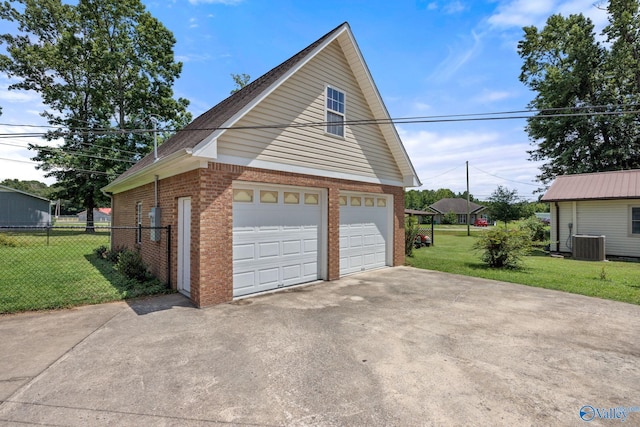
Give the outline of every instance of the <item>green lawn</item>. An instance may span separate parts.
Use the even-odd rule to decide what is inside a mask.
[[[620,262],[592,262],[553,258],[540,251],[535,252],[524,260],[523,267],[516,270],[504,270],[488,268],[480,259],[480,253],[471,248],[479,231],[472,231],[472,236],[466,236],[466,230],[455,232],[436,232],[436,246],[414,250],[414,257],[407,257],[407,263],[414,267],[521,284],[557,290],[636,304],[640,304],[640,263]]]
[[[98,258],[92,251],[102,245],[109,247],[109,231],[99,231],[93,234],[86,234],[83,229],[52,230],[48,238],[45,232],[0,233],[0,314],[34,310],[54,309],[119,300],[145,295],[166,292],[166,286],[156,280],[141,284],[125,277],[115,270],[110,262]]]

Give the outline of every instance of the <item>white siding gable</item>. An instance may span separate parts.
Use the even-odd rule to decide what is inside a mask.
[[[229,129],[220,136],[217,142],[218,162],[244,165],[374,182],[403,186],[403,177],[378,125],[346,125],[344,138],[325,133],[325,126],[315,126],[276,128],[263,128],[266,126],[325,122],[325,94],[327,85],[343,91],[346,95],[346,121],[376,120],[371,110],[338,41],[334,40],[313,58],[278,87]]]

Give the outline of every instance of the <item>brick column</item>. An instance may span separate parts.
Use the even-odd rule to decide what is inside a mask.
[[[339,230],[340,220],[339,215],[340,211],[339,200],[339,189],[335,186],[328,187],[328,238],[327,243],[328,275],[327,280],[337,280],[340,276],[340,259],[339,236]]]

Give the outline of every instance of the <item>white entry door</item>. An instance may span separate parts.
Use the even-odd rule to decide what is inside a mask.
[[[233,193],[233,278],[234,296],[240,296],[279,288],[317,280],[321,277],[320,261],[322,257],[322,230],[323,192],[317,189],[291,188],[234,184]]]
[[[392,203],[390,197],[370,194],[354,194],[349,193],[340,195],[340,276],[386,266],[392,264],[391,259],[393,235],[392,237],[391,214]]]
[[[190,291],[191,243],[191,197],[178,198],[178,235],[177,280],[177,288],[179,292],[190,295]]]

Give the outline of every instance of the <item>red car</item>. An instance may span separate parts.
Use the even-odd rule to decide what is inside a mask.
[[[482,218],[475,219],[474,226],[483,227],[487,227],[488,225],[488,223],[486,219]]]

